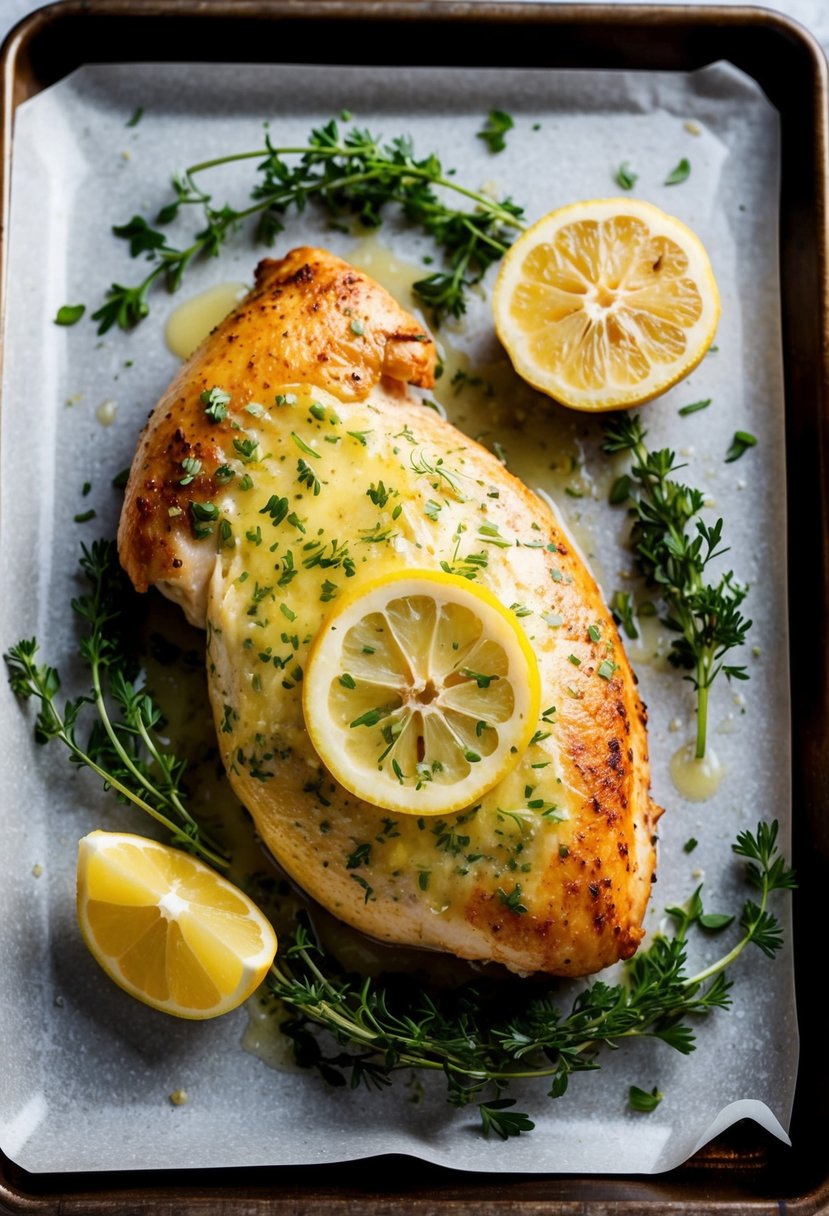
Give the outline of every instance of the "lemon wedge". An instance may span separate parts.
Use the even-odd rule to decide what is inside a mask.
[[[389,810],[418,815],[442,814],[470,805],[495,786],[517,764],[537,724],[540,701],[540,679],[536,659],[518,620],[490,591],[459,576],[426,570],[386,575],[342,600],[322,624],[311,646],[303,684],[303,709],[309,736],[324,765],[345,788],[365,801]]]
[[[581,410],[603,411],[639,405],[666,391],[697,366],[713,340],[720,313],[719,295],[709,258],[699,238],[682,222],[641,199],[611,199],[575,203],[547,214],[518,239],[505,256],[493,293],[494,327],[518,374],[533,386],[563,404]]]
[[[77,875],[77,916],[83,939],[100,966],[123,989],[147,1005],[182,1018],[207,1019],[232,1010],[249,997],[261,983],[274,958],[278,941],[270,924],[246,895],[203,863],[181,851],[133,834],[93,831],[79,842]]]

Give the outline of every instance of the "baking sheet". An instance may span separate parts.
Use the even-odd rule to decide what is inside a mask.
[[[761,817],[779,817],[788,840],[789,770],[785,587],[784,522],[783,412],[776,238],[779,159],[777,117],[750,80],[722,64],[691,75],[464,71],[149,66],[86,68],[19,108],[15,138],[0,476],[0,548],[6,583],[0,627],[3,648],[35,632],[61,668],[74,645],[70,614],[79,542],[114,529],[118,503],[109,481],[129,459],[138,429],[177,365],[160,337],[174,301],[156,295],[151,318],[133,334],[98,337],[87,321],[69,332],[51,324],[58,305],[83,299],[94,308],[108,283],[138,276],[107,228],[139,211],[152,215],[167,197],[167,173],[230,148],[260,147],[265,117],[276,142],[291,144],[343,109],[387,137],[409,132],[421,156],[434,147],[463,180],[511,192],[533,218],[564,202],[614,194],[613,173],[623,159],[640,174],[635,193],[676,213],[697,231],[711,253],[724,302],[716,354],[644,416],[653,442],[675,445],[725,521],[735,573],[753,585],[746,609],[755,622],[746,656],[753,679],[740,693],[718,684],[712,697],[712,742],[728,772],[714,800],[687,804],[670,783],[668,759],[691,733],[693,702],[676,675],[632,653],[650,709],[655,798],[669,809],[661,822],[659,879],[646,924],[658,928],[662,907],[684,900],[702,879],[709,908],[738,908],[729,842]],[[104,980],[76,937],[72,891],[76,839],[94,826],[145,828],[108,800],[54,748],[34,752],[28,720],[3,688],[0,736],[5,829],[0,1037],[4,1066],[0,1147],[29,1171],[305,1163],[398,1152],[469,1170],[643,1173],[670,1169],[736,1118],[752,1117],[784,1138],[794,1087],[797,1043],[790,952],[768,965],[755,950],[735,971],[734,1010],[700,1024],[698,1053],[686,1060],[659,1044],[641,1043],[607,1058],[600,1072],[575,1077],[565,1099],[550,1104],[542,1087],[514,1092],[538,1124],[533,1134],[496,1147],[477,1136],[474,1115],[446,1106],[438,1084],[414,1104],[403,1079],[387,1094],[330,1092],[314,1076],[272,1069],[240,1047],[246,1011],[209,1024],[179,1023],[133,1003]],[[606,508],[607,460],[596,453],[596,426],[536,402],[525,426],[583,454],[585,497],[559,502],[609,595],[631,571],[623,515]],[[244,238],[188,276],[186,294],[227,279],[249,280],[258,252]],[[478,367],[497,359],[486,298],[477,298],[464,328],[447,339]],[[316,240],[347,256],[361,243],[308,215],[291,222],[279,248]],[[505,153],[493,158],[474,136],[494,103],[517,118]],[[627,1086],[658,1087],[666,1098],[648,1117],[626,1110]],[[391,228],[380,233],[403,261],[417,262],[429,246]],[[739,464],[722,464],[736,429],[751,430],[761,441]],[[678,188],[661,184],[682,155],[692,160],[692,176]],[[242,199],[249,174],[230,170],[225,180],[228,198]],[[679,419],[677,407],[710,396],[714,404],[703,413]],[[527,444],[516,431],[508,456],[519,473]],[[719,954],[721,938],[704,943],[692,967]],[[75,525],[72,516],[92,505],[95,522]],[[183,1087],[188,1105],[173,1108],[167,1095]],[[701,842],[691,857],[681,847],[691,835]],[[125,124],[138,105],[145,114],[133,129]],[[555,475],[542,489],[562,489]]]

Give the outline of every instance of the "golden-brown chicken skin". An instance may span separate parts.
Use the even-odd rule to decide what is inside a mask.
[[[121,560],[140,591],[155,583],[208,631],[208,674],[217,738],[231,782],[273,855],[297,883],[338,917],[382,941],[446,950],[464,958],[499,962],[514,970],[573,976],[591,973],[635,953],[654,872],[653,831],[659,812],[650,799],[645,714],[610,612],[551,510],[486,451],[409,394],[404,382],[430,387],[436,354],[430,337],[377,284],[326,251],[303,248],[259,266],[255,289],[190,358],[151,416],[133,462],[119,534]],[[494,594],[516,617],[536,654],[542,686],[541,714],[531,742],[510,773],[471,807],[441,817],[391,813],[348,794],[325,769],[305,730],[301,691],[309,646],[336,600],[385,575],[414,568],[461,571]]]

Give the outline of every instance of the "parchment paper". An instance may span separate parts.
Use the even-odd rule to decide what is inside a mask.
[[[73,646],[78,543],[113,531],[119,503],[110,478],[128,463],[139,428],[177,366],[160,336],[175,301],[156,293],[151,317],[136,332],[98,338],[88,318],[69,331],[52,324],[58,306],[83,301],[94,309],[110,281],[133,282],[141,269],[108,230],[137,211],[152,217],[167,197],[170,172],[231,149],[262,147],[264,119],[276,144],[303,142],[310,128],[344,110],[386,137],[410,133],[420,156],[433,149],[471,185],[492,183],[522,203],[531,219],[572,200],[618,194],[612,176],[622,160],[640,175],[634,193],[670,210],[695,228],[711,254],[724,303],[716,353],[644,415],[652,443],[675,445],[688,461],[687,478],[710,493],[712,511],[724,514],[735,574],[752,585],[746,609],[755,622],[744,656],[752,681],[736,691],[719,680],[711,700],[711,741],[728,770],[717,796],[701,805],[683,801],[671,783],[667,762],[694,727],[691,688],[632,650],[650,712],[654,795],[668,809],[661,823],[659,879],[645,924],[655,930],[665,906],[685,900],[701,880],[710,910],[738,910],[746,894],[729,846],[739,830],[776,816],[788,843],[790,762],[785,598],[783,409],[777,255],[779,142],[777,115],[750,80],[724,64],[691,75],[297,67],[174,66],[88,67],[22,106],[16,121],[2,420],[2,647],[36,633],[50,662],[65,664]],[[465,1170],[644,1173],[669,1170],[734,1120],[751,1117],[785,1140],[796,1073],[797,1039],[790,950],[770,964],[754,949],[734,968],[733,1012],[716,1013],[698,1027],[698,1051],[686,1059],[660,1043],[642,1042],[605,1057],[600,1071],[575,1077],[565,1098],[551,1103],[542,1086],[514,1090],[538,1125],[533,1134],[502,1144],[480,1138],[475,1114],[448,1107],[439,1081],[415,1104],[403,1079],[386,1093],[332,1091],[313,1075],[273,1069],[241,1048],[246,1012],[203,1024],[173,1020],[131,1001],[104,978],[79,941],[72,907],[76,840],[94,827],[145,827],[69,764],[56,745],[35,749],[30,722],[4,684],[0,692],[3,819],[0,895],[0,1146],[30,1172],[309,1163],[399,1152]],[[558,505],[592,555],[608,596],[632,568],[623,513],[606,507],[607,459],[598,454],[593,420],[561,421],[563,412],[545,402],[552,429],[570,426],[583,446],[588,494]],[[221,257],[193,268],[185,295],[230,278],[249,282],[260,251],[240,236]],[[475,361],[498,358],[484,292],[451,340]],[[278,250],[318,241],[347,256],[356,242],[310,213],[291,222]],[[517,122],[504,153],[493,157],[474,135],[494,105],[509,110]],[[403,257],[417,262],[431,247],[391,226],[380,233]],[[654,1114],[640,1115],[626,1108],[630,1083],[665,1094]],[[692,966],[703,965],[737,937],[737,929],[693,945]],[[735,430],[754,432],[759,444],[733,466],[722,459]],[[251,166],[227,170],[223,192],[242,206]],[[692,161],[689,181],[673,188],[661,184],[682,156]],[[709,396],[710,409],[680,418],[677,407]],[[190,1101],[174,1108],[167,1095],[181,1087]],[[82,525],[72,518],[92,506],[98,518]],[[125,125],[139,105],[145,112],[136,127]],[[780,912],[789,941],[786,900]]]

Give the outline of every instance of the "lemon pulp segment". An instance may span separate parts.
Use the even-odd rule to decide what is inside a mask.
[[[116,983],[147,1005],[184,1018],[209,1018],[228,1011],[242,1003],[259,986],[276,954],[276,938],[271,925],[243,892],[198,860],[180,851],[136,835],[95,831],[79,842],[77,878],[77,913],[82,936],[96,960]]]
[[[566,405],[585,410],[606,410],[640,404],[665,391],[692,370],[710,347],[719,317],[719,295],[708,256],[698,237],[682,222],[641,199],[612,199],[579,203],[551,212],[520,237],[506,255],[493,293],[495,328],[518,373],[533,386]]]
[[[498,783],[517,764],[536,726],[540,702],[540,680],[537,663],[519,622],[488,590],[457,576],[431,570],[385,576],[350,599],[346,597],[323,623],[310,651],[303,687],[303,710],[311,741],[327,768],[344,787],[365,800],[382,808],[413,814],[440,814],[468,806]]]

